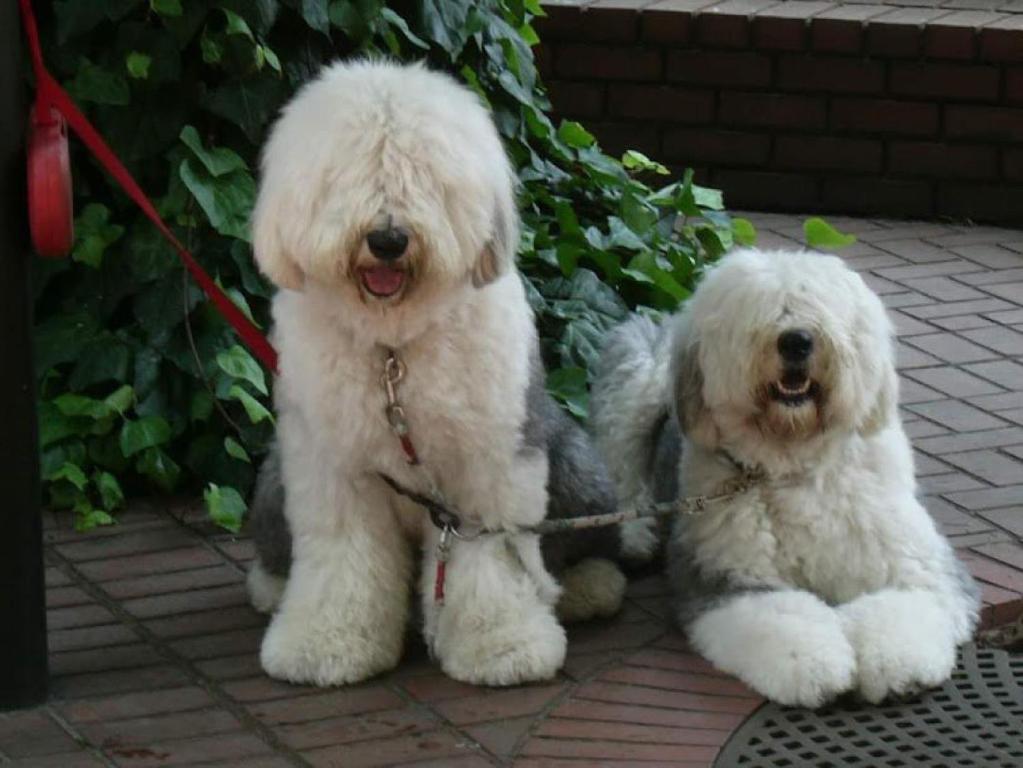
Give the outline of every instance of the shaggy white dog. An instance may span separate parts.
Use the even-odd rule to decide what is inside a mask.
[[[611,339],[603,359],[593,403],[597,439],[618,476],[620,494],[633,506],[682,495],[715,494],[724,481],[752,468],[764,472],[767,480],[735,498],[676,521],[668,547],[669,577],[678,595],[677,617],[696,649],[721,669],[733,673],[766,697],[784,704],[816,707],[853,688],[871,703],[942,683],[953,670],[957,645],[971,637],[978,613],[977,589],[917,499],[911,446],[900,424],[891,325],[880,300],[839,258],[806,252],[763,252],[750,249],[733,252],[711,269],[682,313],[663,330],[641,317],[627,322]],[[640,523],[630,538],[634,548],[653,542]]]
[[[266,145],[253,227],[256,259],[262,271],[280,287],[273,301],[274,341],[281,355],[276,388],[279,457],[271,456],[261,477],[252,519],[258,554],[248,584],[255,607],[275,612],[262,644],[261,663],[272,677],[324,685],[356,682],[395,666],[401,655],[417,566],[415,548],[422,547],[421,587],[424,630],[430,650],[450,676],[473,683],[508,684],[552,677],[562,664],[567,640],[554,610],[563,591],[546,567],[538,536],[493,534],[452,542],[442,601],[435,599],[438,535],[424,509],[389,487],[382,474],[410,491],[443,500],[463,516],[464,529],[506,530],[535,523],[548,515],[563,516],[612,510],[615,498],[606,470],[582,432],[547,398],[532,314],[513,260],[519,237],[512,170],[488,112],[470,90],[426,68],[365,61],[330,66],[286,106]],[[559,606],[565,619],[613,613],[621,602],[625,579],[612,562],[583,560]],[[392,411],[383,378],[391,354]],[[545,542],[547,564],[561,555]],[[583,541],[592,545],[612,534],[606,532]]]

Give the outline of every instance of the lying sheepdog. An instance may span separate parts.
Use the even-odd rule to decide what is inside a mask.
[[[499,533],[544,519],[613,511],[616,502],[606,468],[582,431],[547,397],[535,323],[514,261],[519,229],[512,171],[488,111],[471,91],[424,67],[365,62],[332,65],[287,104],[266,145],[252,230],[258,267],[280,288],[273,301],[274,340],[281,356],[275,393],[279,455],[271,456],[260,477],[252,524],[258,556],[247,581],[253,605],[274,614],[260,648],[263,667],[272,677],[322,685],[351,684],[395,666],[401,656],[417,569],[426,641],[447,674],[465,682],[501,685],[551,678],[563,663],[567,642],[555,608],[565,620],[614,613],[621,604],[625,578],[612,562],[579,558],[582,550],[617,549],[614,529],[556,536],[542,545],[537,535]],[[434,522],[411,496],[438,502],[462,517]],[[560,586],[550,571],[574,563]]]
[[[681,314],[661,330],[647,319],[633,318],[614,333],[603,356],[593,400],[594,423],[599,442],[616,474],[624,503],[635,506],[690,495],[711,494],[746,471],[764,475],[759,484],[698,514],[677,518],[668,546],[668,576],[677,594],[677,619],[697,650],[721,669],[734,674],[765,696],[782,704],[816,707],[846,691],[856,690],[870,703],[943,683],[954,667],[957,645],[970,638],[979,611],[976,587],[917,499],[911,448],[900,422],[891,325],[880,299],[839,258],[806,252],[765,252],[750,249],[733,252],[712,268]],[[637,522],[628,538],[633,547],[650,546],[655,538]]]

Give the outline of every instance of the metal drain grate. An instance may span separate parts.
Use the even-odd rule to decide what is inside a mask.
[[[1023,657],[998,650],[980,649],[971,645],[962,649],[954,676],[940,689],[925,694],[913,701],[877,707],[846,700],[816,712],[766,704],[735,732],[716,760],[715,768],[1023,768]]]

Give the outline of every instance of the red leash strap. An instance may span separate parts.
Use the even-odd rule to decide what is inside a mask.
[[[78,109],[72,100],[44,67],[36,22],[30,0],[19,0],[24,28],[28,41],[37,84],[37,91],[35,108],[37,114],[48,115],[50,108],[56,109],[97,160],[152,222],[164,237],[174,248],[192,276],[223,316],[263,365],[274,373],[277,369],[277,352],[258,329],[216,284],[173,233],[129,172],[95,129]]]

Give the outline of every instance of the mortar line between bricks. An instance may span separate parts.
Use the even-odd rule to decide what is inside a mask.
[[[473,745],[477,751],[495,765],[501,766],[505,765],[500,757],[493,753],[469,734],[465,732],[438,711],[428,702],[419,700],[406,691],[399,682],[389,682],[386,686],[403,701],[414,708],[428,713],[436,719],[443,730],[460,741],[466,741]],[[404,765],[409,761],[395,762],[386,765]]]
[[[646,643],[637,648],[623,649],[609,658],[569,685],[564,690],[549,701],[534,718],[527,729],[515,743],[510,751],[507,765],[512,765],[522,749],[536,734],[539,729],[548,719],[551,713],[567,699],[572,696],[585,684],[592,682],[609,668],[620,663],[626,658],[639,650],[647,648],[667,636],[669,632],[665,631],[650,640]]]
[[[205,548],[213,552],[222,558],[235,570],[243,577],[247,576],[247,569],[240,564],[231,556],[222,550],[217,543],[212,541],[194,528],[181,517],[171,514],[167,515],[190,535],[197,540]]]
[[[101,749],[94,745],[70,723],[64,718],[50,705],[45,705],[44,710],[53,722],[72,738],[80,747],[84,747],[88,753],[101,760],[103,764],[111,768],[117,768],[117,765]]]
[[[123,624],[130,628],[161,656],[187,674],[193,682],[207,692],[216,704],[224,708],[240,722],[244,729],[256,735],[276,753],[289,761],[292,765],[309,768],[310,763],[280,739],[271,729],[249,713],[247,709],[224,691],[218,682],[203,675],[193,662],[180,654],[106,593],[100,586],[89,581],[67,558],[51,549],[49,553],[69,576],[88,594],[105,607]],[[90,740],[85,742],[93,746]]]

